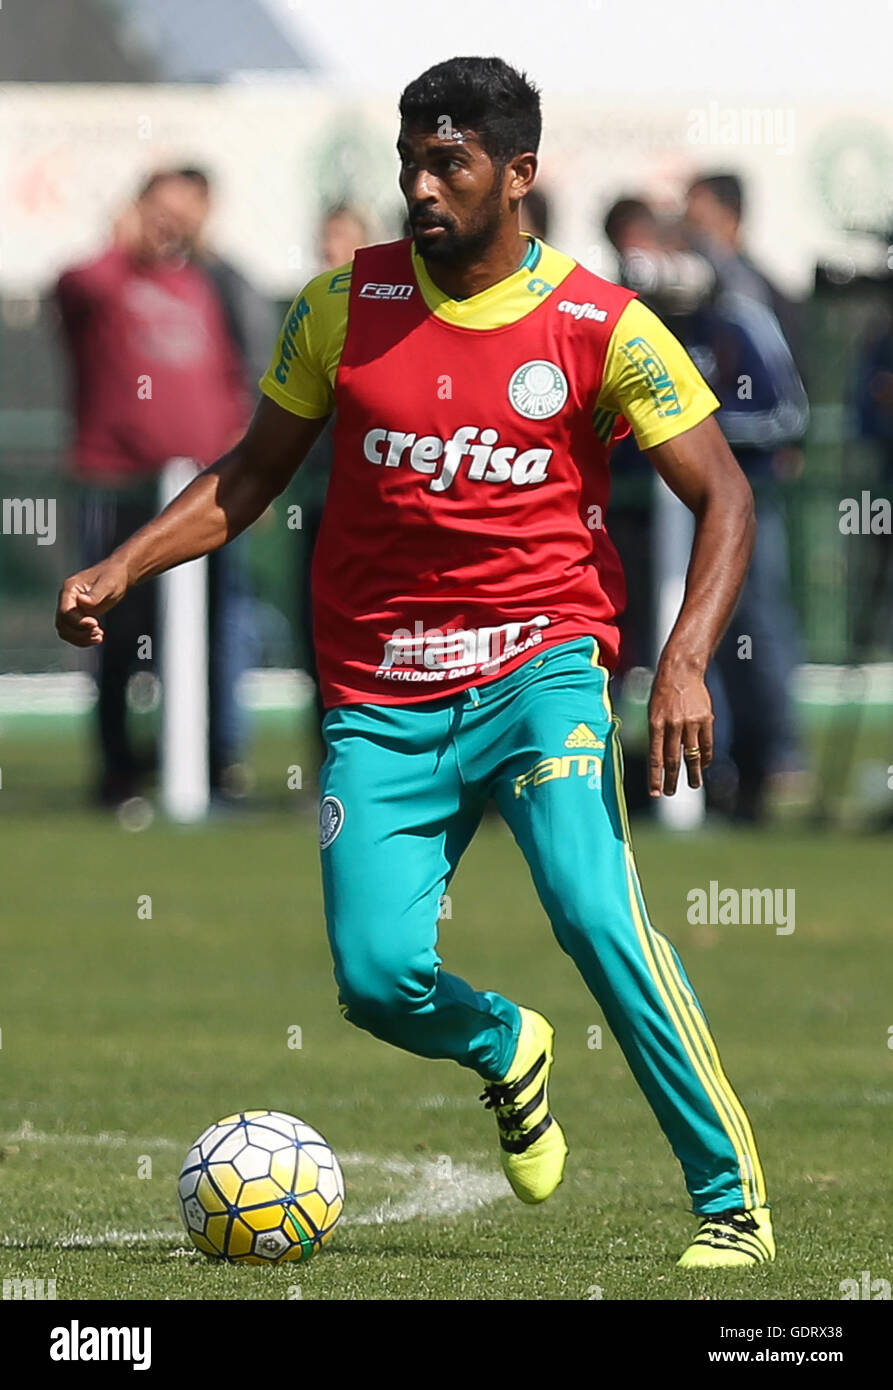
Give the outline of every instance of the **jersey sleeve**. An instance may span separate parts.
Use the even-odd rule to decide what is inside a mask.
[[[351,266],[348,264],[313,278],[294,300],[284,318],[269,365],[258,383],[261,391],[285,409],[307,418],[321,418],[331,413],[334,407],[334,384],[346,335]]]
[[[699,423],[719,407],[719,402],[680,343],[659,318],[637,298],[629,302],[617,321],[609,345],[597,406],[621,414],[629,421],[639,448],[645,450],[663,443]]]

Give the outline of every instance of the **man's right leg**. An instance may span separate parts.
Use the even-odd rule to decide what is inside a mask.
[[[452,1059],[490,1081],[503,1080],[514,1058],[521,1022],[518,1006],[494,992],[478,992],[463,980],[442,970],[437,948],[439,903],[484,810],[481,793],[468,790],[461,778],[452,735],[456,705],[437,701],[435,707],[341,706],[328,712],[323,726],[328,752],[320,777],[320,843],[326,918],[341,1006],[347,1019],[383,1040],[421,1056]]]

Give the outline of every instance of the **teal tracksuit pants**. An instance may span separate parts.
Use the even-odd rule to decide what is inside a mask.
[[[479,991],[442,968],[438,950],[439,903],[492,795],[530,867],[534,884],[562,949],[572,957],[607,1021],[681,1164],[695,1212],[707,1214],[765,1204],[763,1177],[748,1118],[725,1076],[708,1024],[672,944],[649,923],[629,839],[618,729],[594,638],[557,645],[497,681],[442,699],[401,706],[365,704],[334,707],[322,723],[328,751],[321,777],[321,856],[326,918],[341,1006],[347,1019],[381,1039],[420,1056],[452,1059],[489,1081],[502,1079],[511,1064],[520,1025],[518,1005],[494,991]]]

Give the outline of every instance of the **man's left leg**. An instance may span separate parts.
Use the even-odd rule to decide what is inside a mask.
[[[573,958],[603,1012],[681,1165],[696,1214],[715,1219],[701,1228],[699,1263],[734,1263],[773,1257],[762,1170],[747,1115],[725,1076],[708,1024],[673,946],[649,921],[631,849],[622,786],[622,760],[615,721],[607,695],[607,671],[595,663],[591,644],[565,643],[503,687],[511,705],[494,709],[490,723],[495,797],[529,864],[539,894],[562,948]],[[728,1215],[730,1222],[718,1233],[715,1217]]]

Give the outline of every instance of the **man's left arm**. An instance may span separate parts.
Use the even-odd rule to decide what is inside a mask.
[[[707,667],[732,616],[748,568],[756,530],[752,490],[713,417],[708,417],[692,428],[645,452],[667,485],[695,516],[695,532],[681,610],[657,664],[649,706],[650,743],[649,764],[649,789],[651,797],[674,794],[683,760],[690,786],[699,787],[713,754],[713,709],[705,681]]]

